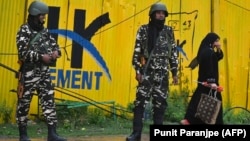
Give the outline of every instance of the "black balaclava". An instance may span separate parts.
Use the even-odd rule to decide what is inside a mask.
[[[198,62],[200,59],[200,57],[202,50],[208,47],[208,48],[212,48],[213,46],[213,44],[216,40],[220,38],[216,33],[211,32],[209,33],[208,33],[202,41],[201,43],[198,51],[197,56]]]
[[[165,21],[165,19],[163,20],[159,20],[155,18],[155,16],[156,12],[153,12],[150,16],[149,26],[148,31],[148,52],[150,53],[154,47],[156,42],[157,37],[159,36],[159,32],[163,29]]]
[[[29,14],[28,17],[27,21],[28,21],[29,26],[34,30],[39,32],[40,31],[45,28],[44,27],[44,25],[43,27],[44,23],[45,22],[41,22],[39,19],[39,15],[35,16]]]

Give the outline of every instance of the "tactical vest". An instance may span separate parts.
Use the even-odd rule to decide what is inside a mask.
[[[44,29],[39,32],[35,34],[35,37],[37,38],[33,38],[29,44],[29,48],[30,48],[41,54],[51,54],[52,52],[52,48],[50,48],[51,44],[50,46],[49,36],[47,32],[46,33],[46,29]]]
[[[28,24],[29,29],[31,33],[30,38],[30,40],[27,46],[28,46],[28,50],[34,50],[34,51],[39,53],[40,54],[52,54],[53,51],[52,50],[50,42],[49,35],[46,30],[48,29],[43,29],[40,31],[36,33],[34,33],[34,32]],[[21,66],[24,63],[28,54],[28,51],[27,54],[23,57],[25,58],[19,58],[18,62]],[[51,63],[53,64],[49,64],[49,65],[53,65],[55,62]]]
[[[171,58],[171,55],[172,47],[174,43],[174,39],[173,35],[172,31],[173,32],[171,27],[165,25],[164,28],[159,34],[158,38],[156,40],[156,45],[155,45],[153,50],[152,48],[153,54],[151,55],[156,56],[160,56],[164,57]],[[145,37],[145,38],[142,43],[142,50],[141,54],[146,58],[149,58],[150,54],[150,52],[148,50],[148,25],[142,25],[144,26],[146,30],[144,30],[143,37]]]

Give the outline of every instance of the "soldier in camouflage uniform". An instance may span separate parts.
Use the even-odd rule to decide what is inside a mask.
[[[146,104],[150,102],[150,98],[152,97],[153,111],[153,122],[155,125],[159,125],[163,124],[164,113],[167,106],[167,102],[169,81],[169,72],[171,69],[173,80],[173,84],[178,84],[177,73],[178,62],[176,46],[173,31],[171,27],[164,25],[165,19],[168,16],[168,12],[165,5],[161,3],[157,3],[153,5],[152,4],[149,14],[150,19],[149,24],[142,25],[137,32],[134,51],[132,61],[133,66],[136,72],[136,79],[138,82],[136,97],[134,104],[134,108],[133,131],[131,135],[126,138],[127,141],[140,141],[143,124],[142,120]]]
[[[30,104],[34,93],[36,91],[38,95],[40,101],[44,116],[47,122],[48,128],[48,141],[67,141],[56,134],[56,128],[57,120],[55,106],[54,96],[54,92],[50,77],[49,66],[52,63],[56,61],[56,59],[60,57],[61,52],[57,44],[55,39],[49,34],[48,29],[44,28],[43,24],[44,24],[45,17],[49,10],[47,5],[41,2],[37,1],[33,1],[30,5],[28,11],[29,13],[27,23],[21,25],[16,37],[16,42],[18,51],[18,55],[20,64],[20,73],[23,80],[23,93],[18,93],[18,102],[16,114],[16,118],[19,129],[20,141],[30,141],[30,140],[27,134],[27,116],[30,108]]]

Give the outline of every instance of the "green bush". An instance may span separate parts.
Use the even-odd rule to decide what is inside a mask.
[[[167,101],[168,102],[168,106],[166,111],[165,114],[165,119],[169,122],[178,122],[184,118],[184,115],[186,111],[186,108],[188,104],[188,97],[189,93],[188,89],[185,89],[180,92],[176,91],[176,90],[171,92],[170,96]]]
[[[58,105],[57,111],[57,115],[59,123],[61,123],[64,128],[67,129],[76,129],[80,128],[87,123],[88,123],[87,116],[87,107],[79,107],[73,108],[59,107]]]
[[[6,101],[2,101],[4,102],[0,103],[0,122],[2,119],[3,123],[10,123],[13,110],[13,108],[7,106]]]
[[[231,108],[226,108],[224,111],[224,117],[223,117],[225,125],[226,124],[248,124],[249,126],[250,122],[250,111],[248,109],[241,107],[233,107]]]
[[[88,122],[89,124],[93,124],[98,125],[102,127],[107,119],[107,118],[102,110],[97,108],[96,108],[89,110],[88,115]]]

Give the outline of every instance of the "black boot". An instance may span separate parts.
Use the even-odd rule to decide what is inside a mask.
[[[134,110],[133,128],[133,131],[131,135],[126,138],[126,141],[139,141],[141,140],[141,136],[143,125],[143,121],[142,121],[144,110],[139,107],[135,107]]]
[[[21,126],[20,124],[19,129],[19,141],[31,141],[27,135],[27,126]]]
[[[59,136],[58,135],[56,132],[56,126],[54,125],[48,125],[48,134],[47,141],[67,141],[67,140]]]
[[[161,110],[157,108],[154,109],[153,118],[153,124],[156,125],[162,125],[164,121],[164,111],[166,110]]]
[[[139,132],[133,131],[131,135],[126,138],[126,141],[141,141],[141,132]]]

